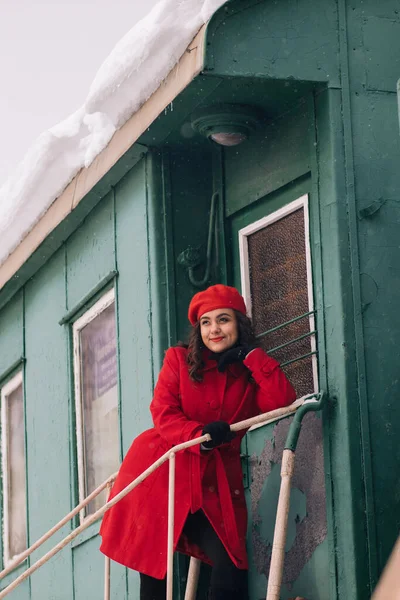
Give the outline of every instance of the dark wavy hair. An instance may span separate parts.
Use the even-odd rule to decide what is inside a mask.
[[[202,341],[200,330],[200,320],[192,328],[189,335],[188,343],[181,342],[177,345],[188,349],[187,360],[189,375],[192,380],[199,383],[203,380],[202,369],[204,365],[202,353],[205,347]],[[237,344],[245,344],[253,347],[258,346],[258,343],[253,328],[251,320],[241,312],[234,310],[235,315],[238,328],[238,340]]]

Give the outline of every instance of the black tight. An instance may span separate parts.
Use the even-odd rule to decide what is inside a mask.
[[[210,583],[211,596],[212,600],[246,600],[248,596],[247,589],[247,571],[238,569],[231,560],[223,545],[203,512],[199,511],[194,514],[189,514],[184,527],[184,532],[190,541],[198,545],[211,560],[213,564]],[[166,594],[166,580],[158,580],[149,576],[140,574],[141,579],[140,600],[165,600]]]
[[[144,574],[140,573],[140,600],[166,600],[166,579],[159,580]]]

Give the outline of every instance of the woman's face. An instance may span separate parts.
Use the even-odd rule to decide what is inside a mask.
[[[238,341],[238,328],[236,316],[233,310],[228,308],[214,310],[203,314],[200,318],[200,331],[202,340],[205,346],[214,353],[220,353],[232,347]]]

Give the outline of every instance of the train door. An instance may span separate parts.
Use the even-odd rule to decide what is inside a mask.
[[[303,182],[267,196],[233,215],[229,223],[232,253],[231,258],[231,282],[243,292],[261,346],[279,361],[296,390],[298,398],[318,390],[317,314],[314,308],[312,262],[309,220],[310,207],[309,182]],[[321,418],[312,412],[305,419],[296,454],[296,464],[291,497],[284,576],[281,596],[283,600],[299,596],[312,600],[329,600],[329,574]],[[249,431],[244,441],[242,454],[249,515],[248,546],[250,565],[250,597],[256,599],[265,597],[280,480],[280,466],[283,446],[291,419],[287,418]]]

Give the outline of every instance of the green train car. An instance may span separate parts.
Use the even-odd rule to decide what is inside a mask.
[[[400,144],[397,81],[400,76],[400,5],[396,0],[231,0],[199,32],[165,82],[129,120],[90,167],[81,171],[0,267],[0,365],[2,482],[0,563],[3,569],[115,471],[134,437],[150,425],[149,404],[165,348],[187,336],[187,305],[194,292],[216,281],[237,286],[245,296],[262,343],[282,364],[300,396],[322,389],[329,399],[322,415],[310,414],[305,419],[296,456],[281,599],[300,597],[310,600],[368,600],[400,531],[400,363],[399,359],[400,319]],[[243,466],[249,513],[250,600],[265,598],[280,477],[281,456],[290,418],[249,430],[243,446]],[[100,553],[97,521],[9,595],[12,600],[96,600],[104,597],[104,558]],[[139,595],[137,574],[111,564],[111,598],[135,600]],[[57,543],[105,501],[105,491],[54,535]],[[1,580],[1,590],[51,547],[50,541]],[[183,599],[187,561],[177,556],[175,596]]]

